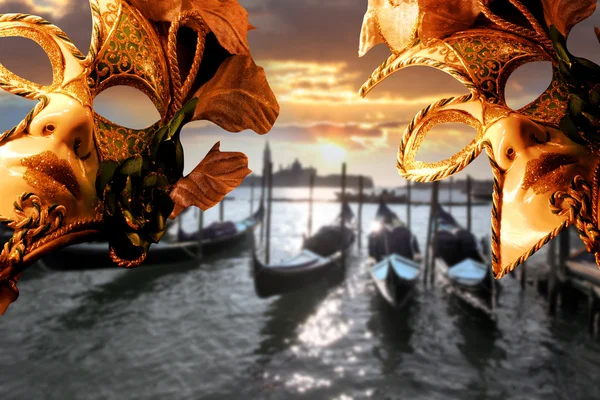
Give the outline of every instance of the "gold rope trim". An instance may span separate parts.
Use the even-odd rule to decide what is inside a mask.
[[[450,105],[463,104],[472,100],[475,98],[473,94],[469,94],[461,96],[442,99],[433,103],[418,112],[405,129],[398,150],[397,161],[396,166],[400,175],[409,180],[420,182],[429,182],[442,179],[451,175],[463,169],[469,164],[481,153],[483,148],[481,144],[477,145],[460,163],[450,163],[445,167],[443,167],[434,173],[414,172],[407,170],[406,165],[406,159],[413,150],[408,148],[408,144],[415,134],[415,128],[428,119],[433,114],[442,108]]]
[[[139,266],[145,260],[147,256],[147,252],[144,252],[141,256],[134,260],[128,260],[120,258],[116,253],[114,248],[110,247],[109,253],[111,260],[118,266],[124,268],[133,268]]]
[[[44,29],[47,32],[58,38],[75,58],[81,61],[85,60],[86,58],[77,48],[74,44],[68,37],[64,31],[42,18],[38,16],[20,13],[0,14],[0,23],[5,22],[22,22],[27,24],[38,25]]]
[[[471,93],[475,94],[477,89],[470,77],[459,71],[455,68],[437,60],[425,57],[413,57],[405,59],[399,62],[395,62],[401,57],[397,55],[392,55],[377,68],[359,90],[359,96],[364,97],[375,87],[390,75],[400,70],[409,66],[429,66],[450,74],[452,76],[468,88]]]
[[[532,26],[534,30],[531,30],[509,22],[503,19],[492,12],[489,7],[486,0],[478,0],[480,8],[485,17],[504,30],[533,40],[539,43],[545,50],[551,54],[553,54],[553,48],[552,43],[548,38],[542,27],[536,19],[524,5],[517,0],[509,0],[512,5],[525,16],[528,21]]]
[[[90,0],[91,11],[92,15],[92,34],[90,48],[87,56],[83,62],[83,65],[87,67],[93,63],[96,58],[101,45],[102,35],[101,13],[99,5],[98,0]]]
[[[15,279],[24,269],[23,260],[26,254],[69,233],[85,230],[102,222],[101,216],[80,220],[62,227],[67,209],[63,206],[56,204],[49,205],[44,203],[38,195],[26,192],[18,196],[14,204],[14,211],[17,217],[16,219],[0,216],[0,222],[14,230],[13,236],[4,246],[0,254],[0,285],[7,285],[18,296]],[[28,209],[29,213],[24,210]]]
[[[173,84],[173,99],[168,113],[165,119],[169,120],[178,110],[182,108],[184,99],[187,97],[197,75],[204,52],[205,48],[206,35],[208,34],[208,28],[202,16],[196,11],[186,11],[178,16],[176,20],[171,25],[169,29],[168,40],[168,52],[169,68]],[[196,48],[192,65],[186,80],[182,83],[181,75],[178,64],[177,53],[177,33],[181,26],[188,26],[194,30],[198,35]]]
[[[37,97],[40,102],[26,115],[26,116],[19,124],[9,130],[5,131],[4,133],[0,134],[0,144],[6,140],[12,136],[18,134],[28,131],[30,125],[32,121],[48,104],[50,100],[45,96],[41,95]]]

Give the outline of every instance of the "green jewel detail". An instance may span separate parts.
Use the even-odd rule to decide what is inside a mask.
[[[127,260],[135,260],[148,251],[151,243],[157,243],[166,232],[166,222],[174,207],[170,192],[174,184],[183,177],[183,147],[180,140],[180,133],[183,126],[192,119],[198,100],[193,99],[177,112],[171,120],[157,131],[142,155],[138,154],[119,162],[108,160],[102,162],[96,179],[96,189],[98,197],[104,201],[104,214],[105,230],[110,246],[119,258]]]
[[[571,140],[582,145],[590,145],[596,150],[600,149],[600,66],[587,59],[573,56],[566,48],[566,38],[552,25],[549,33],[558,58],[560,76],[570,87],[567,114],[560,120],[560,127]]]

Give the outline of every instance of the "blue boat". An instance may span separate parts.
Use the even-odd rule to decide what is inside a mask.
[[[412,293],[420,275],[420,253],[416,238],[398,217],[382,200],[375,216],[375,229],[369,236],[369,254],[374,265],[370,266],[370,274],[381,296],[391,305],[395,307],[401,307]]]
[[[391,254],[371,267],[370,272],[372,278],[382,297],[391,305],[396,307],[400,307],[407,301],[414,289],[420,275],[420,263],[410,259],[408,259],[397,254]]]

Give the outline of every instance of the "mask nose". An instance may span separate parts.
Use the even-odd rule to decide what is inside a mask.
[[[493,125],[490,130],[496,137],[494,141],[498,144],[495,153],[496,161],[503,170],[507,170],[518,157],[526,157],[530,158],[532,151],[548,144],[552,139],[549,130],[542,126],[521,115],[514,113]]]
[[[59,154],[63,152],[65,147],[69,149],[77,158],[85,160],[94,149],[93,138],[93,120],[91,110],[87,107],[83,107],[78,101],[65,95],[59,94],[49,96],[49,104],[32,120],[28,130],[29,135],[36,137],[48,138],[54,141],[54,146]]]

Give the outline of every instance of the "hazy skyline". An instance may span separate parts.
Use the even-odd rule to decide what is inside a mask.
[[[367,7],[367,0],[294,1],[272,0],[240,0],[241,4],[247,8],[251,24],[258,28],[249,33],[250,48],[257,64],[263,66],[281,107],[281,114],[272,131],[263,137],[249,131],[233,134],[207,122],[195,122],[187,125],[182,136],[186,152],[186,172],[196,165],[217,140],[222,140],[222,150],[243,151],[248,155],[251,169],[260,173],[262,166],[262,153],[266,140],[270,142],[275,166],[291,164],[295,158],[325,174],[338,172],[342,161],[347,161],[349,173],[371,175],[379,186],[404,186],[404,180],[398,176],[395,167],[397,145],[408,121],[423,107],[440,98],[466,93],[466,89],[445,73],[424,67],[410,68],[394,75],[365,99],[359,98],[358,89],[371,73],[390,53],[385,45],[380,45],[360,59],[357,53],[362,20]],[[0,1],[0,13],[22,12],[40,15],[62,28],[84,53],[89,46],[91,31],[91,19],[88,1],[28,0],[23,2]],[[95,103],[97,109],[118,123],[140,128],[153,123],[159,116],[150,101],[142,96],[132,96],[129,91],[113,97],[108,92]],[[9,68],[30,78],[48,77],[49,65],[41,52],[30,53],[36,47],[21,45],[21,41],[3,38],[0,42],[0,61]],[[508,100],[523,105],[541,93],[550,81],[549,65],[529,64],[508,83]],[[431,139],[423,150],[427,159],[442,158],[472,139],[473,133],[466,127],[448,125],[432,131]],[[571,52],[600,63],[599,46],[592,27],[600,24],[600,18],[597,11],[593,16],[576,27],[569,38]],[[19,122],[34,103],[3,93],[0,97],[0,129],[7,129]],[[482,156],[465,171],[478,178],[491,177],[487,157]]]

